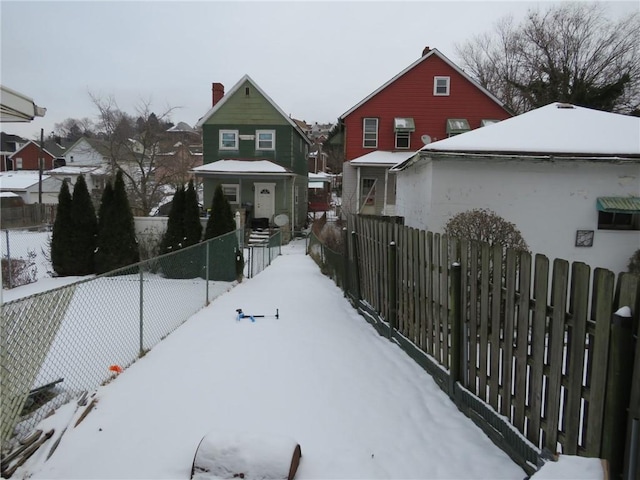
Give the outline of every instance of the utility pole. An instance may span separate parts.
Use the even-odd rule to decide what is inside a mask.
[[[42,178],[43,174],[44,152],[43,129],[41,127],[40,146],[40,154],[38,159],[39,169],[39,201],[41,213],[42,213]]]

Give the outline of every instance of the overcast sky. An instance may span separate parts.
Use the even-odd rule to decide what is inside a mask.
[[[121,109],[133,115],[141,102],[149,102],[157,114],[175,106],[170,120],[194,125],[211,107],[211,83],[220,81],[228,92],[246,73],[289,115],[310,122],[335,122],[336,118],[419,58],[425,45],[436,48],[458,64],[455,45],[493,28],[497,20],[509,14],[521,20],[529,8],[547,8],[551,2],[422,1],[400,2],[287,1],[231,2],[212,1],[182,2],[147,1],[139,2],[50,1],[42,2],[0,0],[1,32],[1,84],[33,98],[36,104],[47,109],[46,115],[28,124],[2,124],[3,131],[37,139],[41,128],[47,136],[57,123],[67,118],[95,118],[97,112],[89,94],[102,98],[114,97]],[[613,17],[639,10],[635,2],[606,2]]]

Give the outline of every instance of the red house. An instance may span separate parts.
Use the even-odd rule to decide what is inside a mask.
[[[342,208],[344,213],[357,213],[383,215],[395,215],[395,176],[388,171],[391,167],[410,157],[425,144],[508,118],[512,116],[502,102],[472,79],[438,50],[427,47],[419,59],[339,117],[344,151]]]
[[[9,157],[7,161],[6,170],[39,170],[38,158],[44,159],[43,166],[43,170],[50,170],[55,168],[64,164],[63,159],[59,159],[57,155],[48,150],[46,144],[43,150],[35,141],[30,141],[23,146]]]

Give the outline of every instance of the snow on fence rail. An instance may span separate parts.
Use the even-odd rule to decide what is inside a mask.
[[[529,473],[535,472],[543,450],[608,459],[612,477],[637,466],[636,449],[631,449],[633,426],[640,422],[640,351],[636,353],[640,298],[640,275],[621,274],[616,284],[613,272],[579,263],[556,259],[551,266],[546,256],[508,250],[480,242],[453,239],[446,236],[362,217],[350,217],[345,232],[345,254],[335,255],[312,235],[310,252],[324,270],[340,285],[371,324],[406,350],[486,433]],[[630,317],[619,316],[615,311],[627,305]]]
[[[237,278],[236,252],[239,245],[236,231],[199,244],[111,272],[49,291],[8,302],[2,305],[0,405],[2,411],[1,439],[4,446],[14,435],[28,432],[48,411],[85,391],[91,391],[112,378],[118,368],[126,368],[213,299],[233,286]],[[273,237],[269,255],[279,254],[279,236]],[[44,386],[38,399],[33,396],[34,390]]]

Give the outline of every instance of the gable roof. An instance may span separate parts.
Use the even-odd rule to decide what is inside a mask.
[[[467,74],[437,49],[434,48],[396,75],[339,117],[340,121],[364,104],[383,90],[388,86],[423,62],[424,62],[433,56],[437,56],[487,96],[493,101],[508,112],[508,110],[502,102],[490,92]]]
[[[35,145],[37,147],[36,148],[40,149],[53,158],[57,158],[57,155],[52,154],[47,148],[41,148],[38,142],[32,141],[34,140],[30,140],[20,148],[11,154],[10,157],[11,158],[18,155],[21,151],[25,149],[31,144]]]
[[[284,113],[278,105],[252,80],[246,73],[231,89],[228,93],[227,93],[202,117],[197,122],[196,127],[199,128],[203,126],[205,122],[221,108],[241,87],[247,80],[274,108],[300,135],[310,145],[312,142],[293,119]]]
[[[110,154],[109,147],[107,143],[103,140],[95,138],[84,137],[80,137],[76,142],[66,149],[65,155],[72,151],[82,143],[87,143],[91,148],[104,157],[109,158]]]

